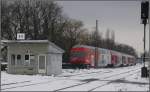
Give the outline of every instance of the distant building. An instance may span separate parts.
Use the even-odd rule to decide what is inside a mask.
[[[8,55],[7,53],[8,61],[8,68],[7,72],[9,73],[16,74],[37,74],[52,75],[52,74],[56,75],[61,73],[62,67],[62,55],[64,52],[64,50],[63,50],[57,46],[53,43],[47,40],[2,40],[3,44],[4,42],[8,49]]]

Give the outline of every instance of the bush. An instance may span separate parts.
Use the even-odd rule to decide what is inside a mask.
[[[7,65],[8,64],[3,64],[2,62],[1,67],[1,71],[6,71]]]

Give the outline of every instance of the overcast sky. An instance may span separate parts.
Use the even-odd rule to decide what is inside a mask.
[[[99,31],[103,33],[103,36],[105,36],[105,32],[107,29],[114,30],[115,32],[115,40],[116,42],[126,44],[134,47],[138,53],[141,52],[143,52],[143,37],[144,31],[143,24],[140,24],[140,18],[141,6],[141,2],[139,1],[57,1],[58,4],[63,7],[63,10],[65,14],[71,18],[83,21],[84,25],[84,27],[88,29],[88,30],[92,30],[95,26],[95,22],[96,18],[99,22],[99,26],[98,24]],[[148,38],[149,30],[148,26],[150,25],[147,25],[147,44],[146,42],[147,50],[148,50],[149,43]]]

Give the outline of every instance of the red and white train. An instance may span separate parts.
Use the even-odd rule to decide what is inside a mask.
[[[71,64],[76,66],[91,67],[103,67],[112,66],[110,67],[115,66],[123,66],[134,65],[136,64],[135,60],[136,61],[134,56],[130,55],[115,51],[101,48],[96,48],[91,46],[81,45],[77,45],[75,46],[71,49],[70,62]]]

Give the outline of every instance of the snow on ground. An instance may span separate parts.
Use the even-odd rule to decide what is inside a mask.
[[[135,66],[123,67],[113,68],[109,68],[89,69],[63,69],[61,74],[57,76],[53,76],[33,75],[21,75],[9,74],[5,72],[0,72],[2,73],[1,78],[1,87],[2,91],[148,91],[149,86],[148,83],[148,78],[141,78],[141,69],[142,65],[138,64]]]
[[[114,81],[107,85],[102,87],[95,90],[93,91],[111,91],[109,90],[114,91],[148,91],[149,89],[148,90],[149,84],[148,86],[149,81],[148,83],[148,78],[141,78],[141,72],[137,72],[139,73],[136,73],[132,75],[131,75],[128,77],[118,80]]]

